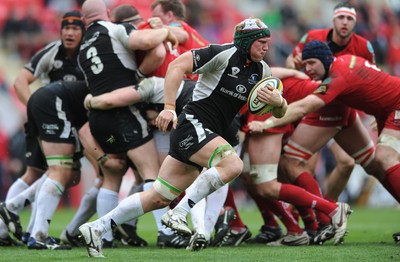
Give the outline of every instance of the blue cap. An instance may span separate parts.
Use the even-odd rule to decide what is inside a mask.
[[[326,43],[319,40],[313,40],[313,41],[306,43],[302,51],[302,60],[313,58],[319,59],[322,63],[323,64],[326,71],[327,73],[329,70],[329,68],[334,59],[333,53],[332,52],[329,47]]]

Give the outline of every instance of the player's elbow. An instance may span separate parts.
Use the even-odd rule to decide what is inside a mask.
[[[175,34],[178,40],[179,44],[184,44],[189,40],[189,36],[187,32],[185,30],[184,33],[179,34]]]
[[[296,114],[298,119],[300,119],[304,117],[309,113],[312,112],[305,107],[299,107]]]
[[[20,77],[17,77],[15,81],[13,86],[14,88],[17,93],[17,94],[23,90],[25,89],[23,83],[24,81],[21,80]]]
[[[147,52],[151,52],[151,61],[154,63],[152,63],[155,69],[154,70],[160,66],[164,61],[166,54],[166,50],[164,46],[164,45],[160,44]]]

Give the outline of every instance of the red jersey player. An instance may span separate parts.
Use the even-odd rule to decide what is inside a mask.
[[[184,6],[180,1],[174,0],[175,1],[167,0],[155,0],[151,6],[153,17],[157,17],[161,20],[163,24],[168,26],[177,37],[179,42],[178,50],[180,54],[182,54],[187,51],[207,46],[210,43],[205,39],[193,28],[183,21],[185,16],[184,11],[185,13]],[[188,74],[184,77],[191,80],[197,80],[198,76],[193,74]],[[150,23],[153,28],[163,25],[159,25],[157,20],[150,20]],[[173,30],[174,26],[177,30]]]
[[[400,137],[400,123],[399,118],[400,102],[400,79],[384,72],[363,58],[352,55],[345,55],[334,58],[328,46],[323,42],[316,40],[305,44],[302,55],[306,71],[315,80],[323,80],[322,84],[310,95],[294,103],[290,104],[285,116],[280,119],[271,118],[266,121],[267,127],[272,127],[286,124],[298,120],[306,114],[315,111],[329,103],[335,100],[374,116],[377,120],[379,137],[375,149],[368,136],[360,129],[344,139],[343,147],[367,172],[377,178],[393,197],[400,203],[400,175],[399,148],[398,141]]]

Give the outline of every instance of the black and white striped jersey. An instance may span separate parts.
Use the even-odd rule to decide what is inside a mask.
[[[58,40],[51,43],[46,46],[35,54],[31,59],[24,67],[26,69],[30,71],[36,78],[41,80],[43,84],[47,84],[56,81],[71,81],[84,80],[84,76],[79,66],[78,59],[78,51],[72,59],[68,58],[65,48],[62,44],[61,40]]]
[[[193,73],[200,74],[199,78],[194,89],[192,101],[183,109],[186,114],[192,114],[204,124],[213,131],[221,134],[224,129],[229,126],[236,115],[239,111],[247,102],[247,98],[254,85],[262,79],[271,75],[270,67],[263,61],[246,64],[246,55],[233,44],[225,44],[223,45],[213,45],[200,49],[194,49],[191,51],[193,55]]]
[[[130,50],[128,47],[129,32],[132,30],[133,26],[128,24],[116,24],[106,21],[95,21],[89,25],[85,34],[84,41],[80,49],[79,58],[79,62],[85,75],[91,94],[95,96],[123,87],[129,86],[135,84],[134,76],[134,72],[137,68],[137,65],[134,51]]]

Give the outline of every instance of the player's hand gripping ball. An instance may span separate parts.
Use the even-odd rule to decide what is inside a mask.
[[[281,95],[282,95],[283,89],[283,85],[280,79],[276,77],[272,76],[263,79],[258,82],[252,89],[248,97],[248,101],[247,101],[249,112],[255,115],[262,115],[267,113],[271,111],[274,107],[274,106],[266,104],[267,103],[262,102],[258,99],[257,94],[258,90],[265,87],[269,85],[273,87],[278,90]]]

